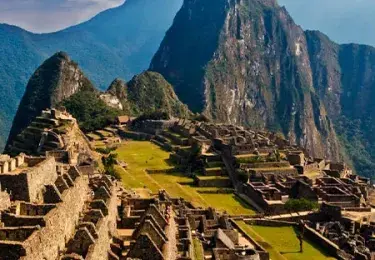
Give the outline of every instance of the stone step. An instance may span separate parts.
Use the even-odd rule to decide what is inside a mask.
[[[41,134],[44,130],[45,129],[36,128],[38,127],[29,126],[23,131],[25,132],[34,134],[38,134],[42,135]]]
[[[225,176],[197,176],[195,180],[196,185],[200,187],[211,187],[224,188],[228,188],[232,187],[232,183],[229,177]]]
[[[36,117],[34,120],[34,121],[42,123],[48,124],[52,126],[57,126],[58,124],[58,120],[56,119],[42,117],[38,116],[40,117]]]
[[[216,167],[212,168],[205,168],[204,171],[204,175],[209,176],[220,176],[227,175],[227,172],[225,168],[223,167]]]
[[[38,144],[35,142],[28,141],[30,142],[22,141],[14,140],[13,143],[13,147],[16,147],[20,149],[33,151],[34,150],[37,148]]]

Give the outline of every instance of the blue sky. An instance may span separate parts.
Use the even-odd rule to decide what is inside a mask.
[[[291,14],[295,21],[305,29],[316,29],[321,31],[337,42],[342,43],[354,42],[367,44],[375,46],[375,0],[278,0],[280,5],[285,5],[287,9]],[[25,29],[35,32],[52,32],[81,22],[87,20],[101,11],[121,4],[126,0],[0,0],[0,22],[3,22],[17,25]]]
[[[348,43],[352,42],[372,45],[375,46],[375,0],[278,0],[280,5],[285,5],[287,9],[297,24],[301,25],[305,29],[316,29],[321,31],[329,36],[333,40],[340,43]]]
[[[0,0],[0,23],[14,24],[32,32],[53,32],[87,20],[94,16],[98,13],[109,8],[115,7],[122,4],[125,0]]]

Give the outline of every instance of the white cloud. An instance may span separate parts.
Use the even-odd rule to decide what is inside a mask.
[[[121,5],[126,0],[0,0],[0,23],[6,23],[16,25],[33,32],[50,32],[59,30],[84,21],[89,19],[101,11]]]

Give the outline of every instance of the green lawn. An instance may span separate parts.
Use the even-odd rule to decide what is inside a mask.
[[[185,176],[181,173],[158,173],[148,174],[145,170],[157,170],[174,168],[168,163],[169,153],[163,150],[158,146],[150,142],[138,141],[130,141],[124,143],[115,151],[118,155],[118,159],[127,163],[128,167],[126,170],[120,167],[115,168],[121,173],[123,185],[128,188],[141,188],[146,187],[155,193],[160,189],[164,189],[173,197],[180,197],[190,201],[195,207],[213,207],[221,211],[226,211],[230,214],[236,215],[243,214],[255,214],[254,210],[233,194],[221,194],[223,193],[206,194],[210,190],[219,190],[216,188],[200,188],[192,186],[193,180]]]
[[[203,260],[204,258],[204,253],[201,241],[197,238],[193,238],[194,253],[195,259],[196,260]]]
[[[299,253],[299,241],[297,238],[296,232],[293,227],[276,227],[256,226],[252,226],[248,225],[242,221],[238,221],[237,224],[270,253],[270,258],[273,260],[297,260],[301,259],[312,260],[335,259],[325,254],[317,245],[312,243],[308,241],[304,241],[303,247],[304,249],[303,253]]]

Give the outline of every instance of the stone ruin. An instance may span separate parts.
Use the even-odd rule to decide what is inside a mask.
[[[81,173],[77,166],[58,163],[54,157],[32,157],[19,155],[24,157],[24,163],[12,171],[0,174],[0,183],[2,192],[0,194],[1,215],[0,222],[0,259],[105,259],[110,251],[110,234],[115,232],[116,220],[116,184],[106,176],[89,177]],[[4,195],[8,193],[8,198]]]
[[[7,148],[7,152],[11,155],[17,155],[21,153],[24,153],[28,155],[44,156],[48,153],[54,153],[54,157],[66,160],[70,160],[70,163],[77,163],[78,157],[79,155],[83,155],[91,152],[90,145],[84,134],[81,131],[78,126],[76,119],[66,112],[53,109],[43,110],[41,115],[35,118],[28,127],[23,130],[12,142]]]
[[[375,229],[375,224],[373,216],[370,211],[354,212],[343,211],[341,207],[325,203],[323,203],[319,212],[309,215],[306,222],[318,234],[328,240],[323,243],[332,244],[327,247],[335,249],[339,252],[338,255],[341,259],[355,260],[353,259],[369,260],[373,259],[375,246],[373,236]]]
[[[11,154],[17,154],[13,157],[4,154],[0,156],[0,259],[55,259],[107,259],[112,254],[111,243],[116,234],[117,208],[117,197],[118,189],[117,184],[114,180],[107,176],[95,173],[94,168],[87,169],[87,163],[93,161],[90,147],[79,129],[75,120],[69,114],[55,110],[47,110],[19,135],[11,147]]]
[[[203,165],[202,174],[195,174],[195,184],[204,187],[214,187],[233,188],[238,193],[243,194],[254,207],[268,214],[279,214],[285,212],[284,205],[290,198],[306,198],[320,203],[324,202],[339,206],[345,209],[355,208],[359,210],[369,207],[368,198],[368,190],[371,189],[369,179],[353,174],[352,170],[344,163],[332,162],[319,158],[311,158],[304,150],[291,144],[279,135],[262,131],[255,131],[237,126],[197,122],[181,119],[172,126],[155,135],[152,141],[167,150],[172,151],[171,160],[179,165],[187,165],[191,155],[192,147],[199,147],[202,155]],[[208,167],[213,164],[217,167]]]
[[[260,259],[264,260],[269,259],[269,254],[258,244],[249,237],[243,232],[238,230],[234,222],[225,215],[218,214],[215,210],[195,208],[190,204],[182,199],[172,198],[164,191],[160,191],[158,195],[152,198],[140,198],[133,194],[129,193],[124,194],[119,209],[120,220],[118,224],[118,239],[117,244],[113,245],[114,251],[120,259],[147,259],[153,260],[172,259],[184,260],[194,259],[195,250],[200,250],[203,256],[214,259],[231,260],[244,259],[251,260]]]

